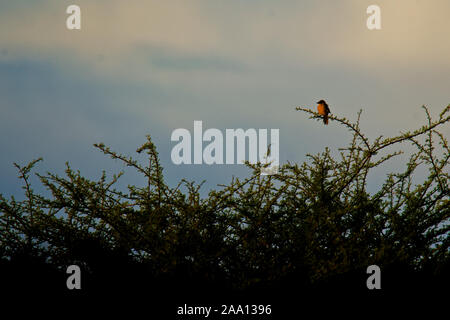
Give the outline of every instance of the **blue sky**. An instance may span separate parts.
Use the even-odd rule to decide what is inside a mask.
[[[158,147],[167,180],[172,184],[182,178],[198,181],[208,180],[207,188],[230,181],[232,175],[245,176],[248,171],[240,166],[175,166],[170,162],[171,132],[177,128],[193,129],[193,120],[202,120],[205,128],[280,128],[280,161],[305,161],[305,153],[318,153],[327,146],[334,150],[345,145],[349,137],[347,131],[333,123],[326,127],[293,110],[297,106],[313,106],[318,99],[327,99],[333,114],[354,119],[358,110],[363,108],[362,127],[372,138],[382,134],[386,136],[418,127],[425,122],[420,106],[426,104],[435,116],[450,102],[450,25],[446,16],[450,10],[450,1],[426,1],[242,1],[89,1],[88,0],[0,1],[0,194],[17,194],[20,188],[12,162],[24,163],[41,156],[45,159],[37,171],[62,172],[66,161],[89,177],[97,178],[103,169],[116,172],[124,168],[92,148],[92,143],[103,142],[119,152],[131,155],[145,139],[145,134],[151,134]],[[78,4],[82,11],[82,31],[70,31],[65,28],[66,9],[69,4]],[[371,4],[381,5],[382,30],[369,32],[366,27],[366,7]],[[140,183],[139,177],[130,173],[123,183]],[[394,162],[384,167],[386,171],[397,169]],[[383,176],[374,176],[374,183],[380,182]],[[449,137],[448,125],[442,131]]]

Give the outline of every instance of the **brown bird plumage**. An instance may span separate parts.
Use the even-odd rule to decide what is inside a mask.
[[[327,103],[323,100],[321,100],[317,102],[318,106],[317,105],[318,113],[323,116],[323,121],[325,125],[328,125],[328,115],[330,112],[330,110]]]

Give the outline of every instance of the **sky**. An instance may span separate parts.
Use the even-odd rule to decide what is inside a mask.
[[[245,177],[251,172],[241,165],[173,165],[169,154],[175,143],[169,140],[174,129],[183,128],[193,131],[194,120],[202,120],[204,129],[275,128],[280,130],[280,162],[304,162],[308,153],[315,154],[328,147],[334,152],[348,144],[350,135],[347,130],[333,122],[327,127],[294,110],[297,106],[315,108],[315,102],[322,98],[327,101],[333,114],[355,120],[358,110],[363,109],[361,126],[370,138],[393,135],[422,126],[426,122],[421,106],[426,105],[435,117],[450,103],[450,24],[448,20],[449,0],[339,0],[305,1],[231,0],[138,1],[62,0],[0,0],[0,194],[15,195],[21,192],[13,162],[24,164],[38,157],[45,158],[36,171],[62,173],[67,162],[87,177],[98,178],[103,169],[112,174],[126,167],[106,157],[93,147],[94,143],[102,142],[122,154],[133,155],[149,133],[157,145],[167,182],[172,185],[183,178],[199,182],[206,180],[205,189],[229,182],[232,176]],[[76,3],[81,9],[81,30],[68,30],[66,7]],[[375,3],[381,8],[381,30],[368,30],[366,8]],[[128,170],[123,183],[140,184],[143,180]],[[398,169],[400,164],[394,161],[384,166],[386,172]],[[372,180],[375,185],[383,180],[383,175],[373,175]],[[449,138],[450,130],[447,124],[442,131]]]

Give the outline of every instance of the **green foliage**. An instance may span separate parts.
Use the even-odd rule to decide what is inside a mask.
[[[35,194],[30,185],[30,174],[38,159],[23,167],[15,164],[24,183],[25,200],[7,199],[0,195],[0,252],[4,261],[11,261],[22,255],[37,257],[54,266],[81,265],[94,273],[109,263],[138,264],[154,277],[180,273],[185,276],[199,275],[208,281],[225,280],[236,288],[246,288],[255,284],[275,283],[293,274],[307,284],[326,280],[336,276],[361,271],[373,263],[385,267],[403,264],[412,270],[429,270],[440,273],[449,260],[449,169],[450,150],[447,140],[436,128],[449,123],[449,105],[434,122],[425,107],[428,123],[415,131],[388,138],[379,137],[371,141],[360,131],[359,118],[356,123],[331,115],[329,120],[336,121],[351,131],[352,137],[348,147],[339,149],[340,156],[335,160],[328,149],[318,155],[308,155],[309,160],[301,165],[288,163],[281,167],[277,175],[260,176],[261,165],[248,165],[253,173],[244,180],[233,178],[230,184],[211,191],[206,199],[199,196],[200,185],[183,180],[174,189],[165,183],[156,149],[150,138],[136,152],[147,152],[149,163],[145,165],[111,150],[102,144],[93,145],[105,154],[133,168],[146,177],[146,186],[129,186],[127,191],[116,190],[115,185],[123,172],[108,179],[105,171],[98,181],[89,180],[67,166],[64,177],[50,173],[37,175],[42,183],[51,193],[51,197]],[[398,145],[409,142],[416,148],[402,172],[389,174],[377,193],[370,194],[366,189],[369,172],[399,154]],[[412,181],[419,166],[426,166],[429,170],[429,176],[417,185]],[[308,109],[296,108],[319,120],[321,116]],[[397,151],[387,152],[393,146]]]

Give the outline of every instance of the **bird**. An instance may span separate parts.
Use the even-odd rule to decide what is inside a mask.
[[[318,101],[317,104],[318,113],[323,116],[323,121],[325,125],[328,125],[328,115],[330,112],[330,110],[327,103],[322,99],[323,100]]]

